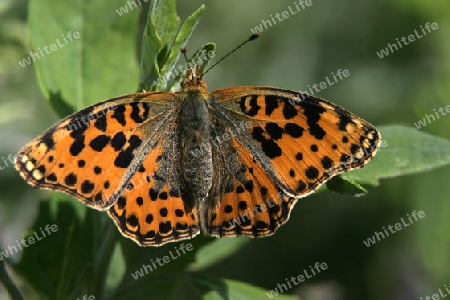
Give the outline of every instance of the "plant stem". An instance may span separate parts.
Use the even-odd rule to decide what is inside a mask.
[[[19,290],[12,280],[7,272],[5,263],[2,259],[0,262],[0,281],[1,281],[11,297],[12,300],[22,300],[24,299]]]
[[[102,222],[105,230],[101,231],[104,233],[101,244],[100,248],[94,262],[95,263],[94,267],[95,281],[93,285],[93,291],[92,295],[98,295],[99,298],[102,299],[101,295],[103,295],[104,290],[106,282],[106,278],[108,271],[108,269],[117,239],[117,232],[110,222]]]

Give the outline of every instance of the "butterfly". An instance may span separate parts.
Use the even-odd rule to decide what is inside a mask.
[[[293,91],[261,86],[243,86],[220,89],[210,93],[198,67],[187,71],[179,92],[145,92],[126,95],[101,102],[76,112],[57,123],[21,149],[15,160],[16,168],[27,182],[35,187],[61,191],[70,195],[92,208],[107,212],[122,234],[142,246],[160,246],[166,243],[192,238],[202,232],[215,237],[230,237],[241,236],[260,237],[272,235],[278,227],[288,221],[292,208],[298,199],[310,194],[335,175],[353,169],[362,167],[375,155],[380,145],[380,134],[374,126],[344,109],[323,99]]]

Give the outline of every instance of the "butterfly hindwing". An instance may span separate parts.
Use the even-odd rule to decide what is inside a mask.
[[[114,205],[109,209],[108,213],[115,222],[122,234],[133,239],[141,245],[148,245],[159,246],[168,242],[192,238],[200,232],[197,210],[192,203],[188,203],[182,199],[185,188],[180,175],[179,165],[180,153],[178,146],[179,142],[179,133],[178,128],[173,122],[170,127],[157,143],[156,147],[147,155],[138,170],[133,176]]]
[[[234,137],[230,136],[229,141],[213,145],[214,164],[217,176],[213,179],[216,183],[216,189],[212,191],[211,197],[217,198],[216,205],[209,210],[208,221],[208,234],[218,237],[229,237],[243,235],[254,237],[270,236],[277,228],[288,220],[292,205],[295,203],[295,198],[285,196],[276,183],[267,173],[260,164],[256,164],[253,155]],[[215,131],[223,137],[223,131]],[[234,157],[230,161],[229,157]]]

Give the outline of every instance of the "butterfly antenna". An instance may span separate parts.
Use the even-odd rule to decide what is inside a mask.
[[[239,49],[247,43],[254,40],[260,36],[260,33],[256,33],[251,36],[246,40],[229,52],[220,59],[214,64],[201,74],[201,78],[210,70],[221,62],[230,55]]]
[[[187,57],[187,53],[186,55],[187,51],[185,47],[183,47],[179,50],[181,50],[181,52],[183,55],[187,63],[188,62],[189,62],[188,58]]]

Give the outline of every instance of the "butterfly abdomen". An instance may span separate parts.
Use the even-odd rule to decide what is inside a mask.
[[[212,186],[212,150],[210,142],[210,125],[205,98],[200,94],[199,90],[188,90],[181,98],[182,106],[181,110],[180,123],[181,159],[181,167],[184,179],[189,192],[189,196],[197,203],[206,199]]]

